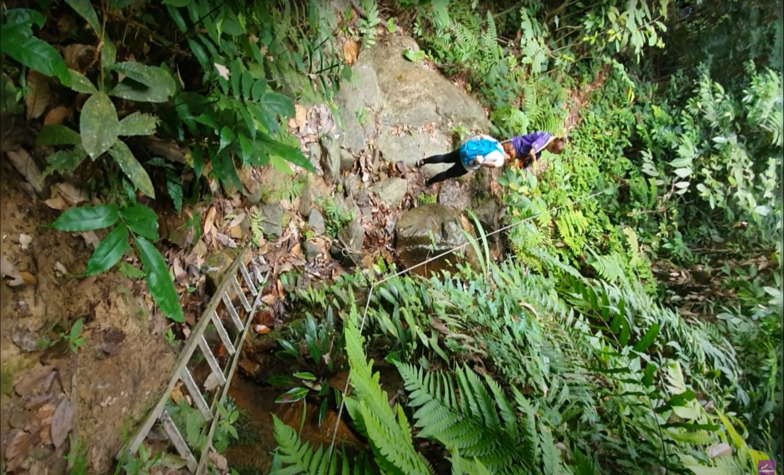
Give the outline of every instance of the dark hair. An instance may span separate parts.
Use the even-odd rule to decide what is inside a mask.
[[[550,145],[552,147],[553,147],[551,151],[552,153],[559,154],[563,152],[565,146],[565,142],[564,138],[558,137],[559,138],[554,138]]]

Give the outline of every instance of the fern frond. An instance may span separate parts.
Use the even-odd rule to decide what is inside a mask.
[[[428,462],[414,448],[409,426],[404,414],[398,408],[396,420],[394,411],[390,408],[387,393],[381,389],[379,383],[380,373],[372,374],[372,361],[368,362],[362,345],[362,338],[357,327],[357,308],[353,305],[345,328],[346,350],[351,370],[349,376],[354,392],[354,396],[346,399],[346,405],[351,416],[360,431],[367,436],[374,453],[376,462],[386,473],[426,474],[431,472]]]
[[[466,457],[475,457],[484,465],[495,472],[511,470],[515,467],[518,446],[517,435],[520,431],[508,401],[500,388],[491,386],[492,396],[476,373],[469,368],[461,368],[456,371],[455,382],[450,374],[435,372],[426,374],[422,368],[398,362],[396,365],[410,394],[409,406],[417,409],[414,415],[416,422],[415,426],[421,429],[417,436],[440,441],[446,448],[455,448]],[[503,426],[495,405],[500,406],[504,422]],[[459,399],[454,390],[455,383],[459,391]]]
[[[291,475],[303,473],[312,474],[335,474],[337,469],[338,457],[334,456],[330,462],[328,451],[324,451],[320,444],[315,452],[308,442],[302,442],[294,429],[284,423],[273,414],[274,436],[278,446],[275,457],[286,467],[270,472],[275,475]],[[348,469],[347,458],[343,457],[343,473]]]

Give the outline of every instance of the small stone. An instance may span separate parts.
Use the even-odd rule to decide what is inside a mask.
[[[372,185],[371,189],[379,198],[383,202],[390,208],[396,208],[400,206],[406,194],[408,187],[408,183],[405,179],[397,177],[391,177]]]
[[[352,197],[356,197],[360,192],[362,185],[362,180],[357,176],[353,174],[349,174],[344,178],[343,185],[347,196]]]
[[[355,160],[353,154],[346,150],[340,148],[340,172],[349,172],[352,170]]]
[[[304,250],[307,261],[315,261],[319,256],[322,252],[322,247],[316,243],[312,241],[306,241],[304,245]]]
[[[265,236],[269,236],[278,237],[282,234],[283,230],[288,224],[290,217],[284,213],[282,205],[278,203],[269,203],[261,206],[261,213],[262,217],[261,228]]]
[[[334,241],[330,250],[331,254],[345,265],[361,265],[361,260],[365,231],[356,215],[351,221],[338,232],[337,239]]]
[[[460,210],[464,210],[469,206],[470,200],[470,194],[466,189],[457,182],[453,180],[448,180],[443,182],[439,190],[438,197],[438,203],[442,205],[454,208]]]
[[[338,179],[340,172],[341,160],[339,143],[332,136],[326,135],[321,137],[320,141],[324,152],[322,159],[325,176],[329,181],[334,182]]]
[[[308,226],[311,231],[317,235],[324,234],[326,230],[324,217],[318,209],[313,209],[310,214],[308,221]]]
[[[320,146],[316,142],[312,142],[309,146],[309,153],[308,155],[310,163],[315,167],[318,167],[321,161],[322,155],[322,150]]]

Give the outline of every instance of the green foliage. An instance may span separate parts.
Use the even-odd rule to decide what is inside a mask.
[[[75,438],[72,432],[69,436],[69,453],[63,457],[69,462],[70,473],[86,473],[89,466],[89,462],[87,458],[87,446],[77,437]]]
[[[57,230],[72,232],[91,231],[115,226],[98,245],[88,261],[85,276],[107,271],[120,261],[125,254],[131,249],[128,242],[129,235],[133,238],[134,248],[138,253],[152,297],[159,306],[164,315],[176,322],[184,322],[183,312],[166,263],[162,255],[149,240],[158,240],[158,231],[157,214],[151,209],[139,203],[134,203],[121,208],[114,204],[73,208],[67,210],[50,225]]]
[[[347,456],[344,448],[340,454],[334,452],[331,457],[328,449],[321,445],[315,450],[311,449],[310,443],[301,441],[296,431],[281,421],[273,413],[274,435],[278,446],[273,463],[272,475],[309,473],[307,474],[326,474],[345,473],[374,473],[367,459],[363,457],[355,457],[353,460]]]
[[[354,218],[353,213],[348,211],[347,211],[337,204],[331,196],[327,196],[316,200],[316,204],[320,207],[325,219],[325,223],[327,234],[332,237],[335,238],[340,230]]]
[[[36,10],[26,9],[11,9],[3,11],[0,33],[4,40],[0,47],[0,51],[9,56],[23,65],[50,77],[56,77],[66,86],[70,85],[71,79],[65,62],[60,54],[53,46],[37,37],[33,36],[33,26],[43,27],[45,20],[45,16]]]
[[[61,338],[67,342],[69,347],[72,352],[76,353],[80,347],[85,344],[85,339],[81,336],[83,325],[83,321],[80,317],[71,327],[68,333],[61,334]]]
[[[414,410],[415,426],[421,429],[417,436],[438,441],[446,447],[458,449],[461,456],[475,458],[494,473],[504,472],[523,463],[529,468],[534,460],[520,458],[518,438],[522,429],[518,426],[517,417],[500,386],[489,378],[484,378],[490,392],[478,375],[469,368],[457,368],[454,378],[450,374],[426,373],[412,365],[395,362],[410,394],[409,404]],[[522,443],[526,444],[530,443],[530,439]]]
[[[345,333],[346,339],[346,350],[351,370],[349,377],[354,391],[352,396],[344,399],[347,409],[359,432],[369,439],[375,460],[381,470],[388,473],[406,473],[414,474],[431,473],[431,469],[425,458],[415,451],[411,438],[411,429],[401,407],[396,404],[394,408],[390,407],[386,391],[382,390],[379,384],[379,374],[372,374],[372,361],[367,362],[362,345],[362,339],[357,326],[356,308],[352,307],[351,315],[346,323]]]

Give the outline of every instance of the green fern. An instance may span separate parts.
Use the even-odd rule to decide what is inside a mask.
[[[453,376],[446,373],[425,373],[423,369],[403,363],[395,362],[410,395],[409,405],[415,409],[416,427],[420,428],[419,437],[436,440],[446,447],[456,447],[463,456],[479,459],[481,463],[494,472],[514,471],[519,464],[517,453],[519,429],[516,418],[506,397],[496,383],[486,377],[492,396],[477,374],[469,368],[458,368]]]
[[[261,224],[263,217],[259,209],[255,208],[251,212],[250,217],[251,241],[252,247],[258,247],[261,243],[263,239],[263,233]]]
[[[278,446],[273,467],[280,464],[280,468],[273,468],[270,475],[293,475],[303,473],[313,475],[336,474],[339,466],[342,474],[352,473],[357,475],[365,473],[375,473],[367,458],[360,456],[355,457],[352,464],[344,449],[340,450],[340,457],[336,452],[330,461],[329,452],[321,445],[314,451],[308,442],[303,442],[294,429],[284,423],[273,414],[274,430],[274,436]]]
[[[585,234],[588,230],[590,224],[581,211],[570,207],[559,212],[556,221],[556,225],[562,240],[576,256],[581,254],[586,243],[585,238]]]
[[[401,407],[397,404],[394,411],[390,408],[387,394],[379,385],[379,373],[372,374],[372,361],[367,362],[362,344],[362,338],[356,325],[357,317],[356,307],[352,305],[351,312],[345,327],[346,350],[351,371],[349,376],[354,392],[353,396],[345,399],[346,407],[359,432],[367,437],[375,456],[375,460],[381,470],[386,473],[419,474],[432,473],[428,462],[414,449],[410,427]]]

